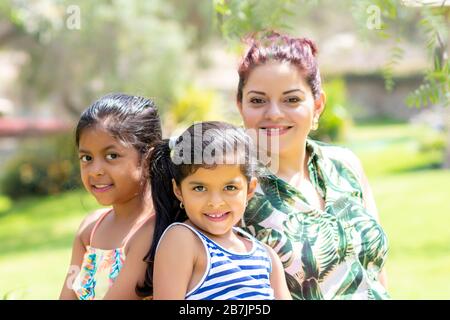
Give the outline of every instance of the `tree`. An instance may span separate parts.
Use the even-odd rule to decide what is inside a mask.
[[[43,0],[27,3],[15,0],[8,2],[2,2],[0,6],[0,46],[20,49],[28,53],[29,59],[20,74],[21,97],[25,97],[24,105],[35,104],[39,101],[52,101],[75,117],[95,99],[106,92],[123,91],[157,98],[158,105],[165,106],[170,102],[173,92],[185,79],[185,70],[182,57],[186,54],[189,40],[180,24],[171,17],[172,8],[170,3],[162,0],[143,1],[107,0],[91,1],[87,0],[77,1],[75,6],[70,0],[53,1]]]
[[[350,11],[358,27],[358,32],[360,36],[369,41],[388,41],[393,42],[390,56],[383,69],[387,89],[391,90],[394,86],[393,75],[393,68],[405,55],[400,43],[409,38],[412,30],[416,29],[426,37],[424,42],[429,53],[430,67],[425,72],[423,84],[408,96],[407,101],[408,106],[424,107],[428,105],[441,104],[448,107],[450,103],[450,64],[448,56],[450,5],[447,1],[405,0],[401,2],[393,0],[348,0],[339,2],[340,6]],[[294,25],[300,21],[299,16],[303,17],[316,14],[328,1],[310,0],[282,0],[278,1],[260,0],[214,0],[217,23],[225,39],[229,40],[234,46],[237,39],[248,33],[268,29],[291,31]],[[450,168],[450,116],[449,114],[448,127],[449,137],[447,145],[447,153],[444,167]]]

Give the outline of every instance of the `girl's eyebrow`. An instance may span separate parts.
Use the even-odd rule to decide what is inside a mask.
[[[113,145],[110,145],[106,147],[101,150],[104,151],[111,149],[118,149],[117,146]]]
[[[109,145],[107,146],[100,151],[105,151],[111,149],[116,149],[118,148],[114,145]],[[83,149],[79,149],[78,152],[81,153],[90,153],[90,151]]]
[[[237,178],[230,180],[224,184],[237,184],[241,181]]]
[[[224,185],[233,184],[237,184],[241,181],[238,179],[234,179],[230,180],[224,183]],[[195,181],[191,181],[187,184],[192,185],[207,185],[206,183],[202,182]]]
[[[204,185],[206,184],[202,182],[192,181],[188,183],[191,185]]]

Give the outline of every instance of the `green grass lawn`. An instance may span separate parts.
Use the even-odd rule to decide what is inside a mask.
[[[6,206],[0,207],[0,298],[12,290],[10,298],[39,299],[54,299],[58,298],[70,260],[72,240],[78,227],[85,215],[98,207],[93,198],[83,191],[75,191],[61,195],[42,198],[31,198]],[[4,198],[0,200],[0,204],[7,202]]]
[[[361,158],[374,192],[380,214],[381,221],[389,238],[390,248],[387,265],[390,295],[395,299],[450,299],[450,233],[449,229],[450,201],[450,172],[434,168],[442,155],[437,153],[421,153],[416,142],[424,135],[431,134],[424,129],[399,124],[356,127],[351,131],[347,145]],[[87,213],[98,207],[94,199],[82,191],[74,191],[62,195],[42,198],[32,198],[16,202],[12,202],[4,197],[0,197],[0,298],[13,289],[9,298],[22,299],[56,299],[59,294],[70,259],[72,240],[79,224]]]
[[[380,215],[380,219],[389,239],[390,249],[386,266],[388,274],[389,291],[394,299],[450,299],[450,230],[449,226],[450,214],[450,171],[437,169],[437,164],[441,161],[443,154],[435,151],[422,152],[418,143],[438,134],[419,126],[411,126],[403,124],[393,124],[389,125],[371,125],[356,127],[349,133],[349,140],[346,144],[358,155],[361,160],[372,187]]]

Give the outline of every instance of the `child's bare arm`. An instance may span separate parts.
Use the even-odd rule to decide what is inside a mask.
[[[274,295],[276,300],[291,300],[292,298],[287,285],[283,266],[278,256],[272,248],[266,245],[266,247],[272,262],[272,272],[270,276],[271,287],[272,287],[274,291]]]
[[[195,241],[195,236],[191,231],[184,227],[180,226],[174,226],[168,230],[162,239],[159,246],[155,257],[154,276],[154,300],[169,300],[173,299],[184,300],[187,292],[189,283],[192,276],[197,255]]]
[[[75,279],[80,271],[83,259],[86,249],[83,239],[87,237],[91,230],[95,221],[98,216],[98,212],[94,212],[85,218],[80,225],[73,242],[72,253],[71,261],[69,267],[59,298],[62,300],[75,300],[78,298],[72,288]]]

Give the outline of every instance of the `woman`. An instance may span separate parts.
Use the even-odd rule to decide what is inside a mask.
[[[350,150],[307,139],[309,132],[317,129],[319,118],[325,107],[325,94],[321,89],[320,74],[316,59],[317,48],[311,40],[294,38],[272,32],[259,39],[251,38],[250,47],[239,66],[239,81],[237,97],[238,108],[247,129],[257,130],[259,139],[268,140],[271,145],[279,144],[277,150],[269,148],[270,159],[279,161],[276,172],[267,170],[261,178],[255,196],[250,200],[242,222],[244,228],[276,251],[283,262],[290,292],[294,299],[380,299],[389,298],[386,289],[386,277],[383,268],[387,251],[387,239],[379,223],[377,211],[371,191],[359,161]]]

